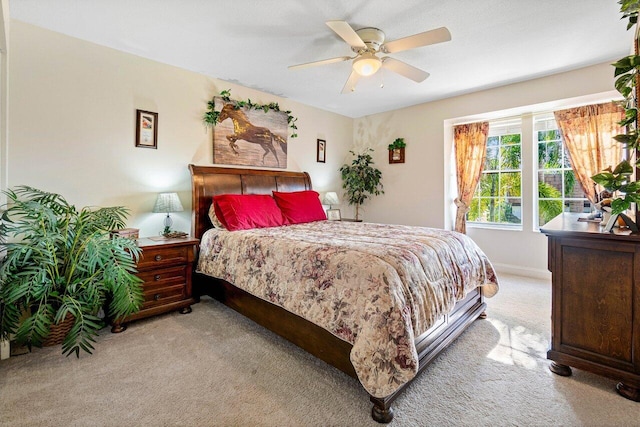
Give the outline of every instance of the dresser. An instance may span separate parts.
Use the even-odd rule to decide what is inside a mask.
[[[195,301],[192,295],[192,274],[196,251],[199,240],[194,238],[152,240],[148,238],[140,238],[137,245],[143,250],[137,265],[138,272],[137,276],[143,280],[144,303],[139,311],[126,318],[113,320],[111,332],[116,333],[124,331],[128,322],[179,309],[184,314],[191,312],[191,306]]]
[[[616,388],[621,395],[635,401],[640,401],[640,234],[626,235],[616,228],[614,233],[602,232],[599,223],[579,222],[578,218],[585,215],[563,213],[541,228],[541,232],[548,236],[548,267],[552,274],[552,332],[551,347],[547,354],[552,372],[565,376],[571,375],[571,366],[619,381]]]

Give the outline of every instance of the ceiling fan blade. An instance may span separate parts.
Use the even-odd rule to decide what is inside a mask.
[[[326,24],[328,26],[339,36],[348,44],[353,47],[366,48],[366,45],[360,37],[350,25],[344,21],[335,20],[331,21],[327,21]]]
[[[354,57],[345,56],[339,57],[310,62],[306,63],[289,66],[288,68],[292,70],[297,69],[305,68],[315,66],[328,64],[345,61],[352,59]]]
[[[361,76],[357,72],[352,70],[351,74],[350,75],[341,92],[343,94],[351,93],[351,92],[355,91],[355,88],[360,77]]]
[[[446,27],[441,27],[436,29],[424,32],[399,39],[383,44],[380,49],[382,52],[389,53],[393,53],[415,48],[429,45],[443,42],[451,40],[451,35],[449,31]]]
[[[385,57],[381,59],[383,60],[382,68],[388,69],[405,77],[419,83],[423,81],[428,77],[429,77],[429,73],[417,68],[410,65],[402,61],[389,57]]]

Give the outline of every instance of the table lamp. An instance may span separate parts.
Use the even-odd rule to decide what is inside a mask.
[[[330,210],[332,209],[332,205],[336,205],[340,203],[338,196],[336,192],[327,192],[324,197],[321,204],[328,205]]]
[[[155,205],[152,212],[157,213],[166,213],[167,215],[164,220],[164,230],[162,234],[166,236],[171,232],[171,228],[173,221],[169,214],[172,212],[180,212],[184,210],[177,193],[173,192],[169,193],[159,193]]]

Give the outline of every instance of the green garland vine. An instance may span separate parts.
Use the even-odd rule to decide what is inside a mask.
[[[277,112],[281,111],[277,102],[273,102],[268,104],[255,104],[249,99],[245,100],[231,100],[231,93],[230,89],[221,91],[220,96],[224,102],[229,102],[233,103],[236,109],[246,108],[256,110],[261,110],[267,113],[270,109]],[[215,100],[213,99],[207,102],[207,110],[203,116],[203,121],[206,126],[211,127],[215,126],[218,122],[220,111],[215,111]],[[283,112],[287,114],[288,127],[291,129],[291,138],[295,138],[298,136],[296,132],[297,128],[296,124],[297,118],[291,115],[291,111],[288,110]]]

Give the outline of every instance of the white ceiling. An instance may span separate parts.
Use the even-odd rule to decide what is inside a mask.
[[[282,0],[10,0],[10,16],[15,19],[123,51],[211,76],[351,117],[357,117],[517,82],[613,60],[629,53],[633,34],[626,31],[626,22],[620,20],[619,6],[616,0],[329,0],[322,1]],[[391,40],[443,26],[451,31],[452,41],[390,55],[432,74],[425,82],[416,83],[386,70],[360,80],[355,93],[340,94],[350,71],[350,61],[293,71],[286,68],[290,65],[352,54],[349,46],[324,24],[329,20],[346,20],[356,29],[371,26],[382,29]]]

